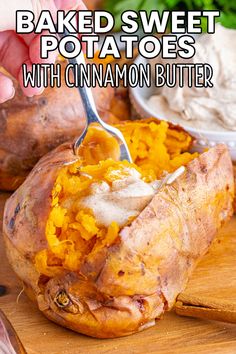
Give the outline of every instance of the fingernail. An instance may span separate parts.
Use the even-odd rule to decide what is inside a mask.
[[[42,87],[40,91],[39,91],[34,95],[39,96],[40,95],[44,92],[45,88],[46,87]]]
[[[38,96],[42,94],[45,89],[43,86],[39,91],[33,94],[27,94],[27,97],[32,98],[36,96]]]
[[[12,86],[12,90],[11,94],[7,97],[2,97],[0,100],[0,104],[1,104],[11,99],[15,96],[15,89],[13,85]]]
[[[8,98],[11,99],[15,96],[15,89],[13,85],[12,86],[12,93],[10,97]]]

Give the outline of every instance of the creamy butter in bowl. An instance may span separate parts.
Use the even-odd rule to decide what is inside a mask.
[[[209,63],[213,69],[212,87],[203,88],[189,87],[186,85],[182,88],[177,86],[172,88],[165,86],[158,88],[153,85],[153,87],[138,87],[130,89],[130,97],[136,111],[142,117],[155,117],[159,119],[167,120],[171,122],[182,126],[196,138],[194,149],[201,152],[206,148],[214,146],[220,143],[225,143],[230,149],[233,160],[236,161],[236,48],[233,44],[235,40],[236,31],[217,25],[215,34],[211,35],[207,34],[201,35],[196,41],[196,55],[191,59],[186,60],[186,63]],[[156,64],[178,63],[178,59],[172,60],[166,60],[159,58],[150,61],[152,67]],[[148,60],[138,56],[136,63],[146,65]],[[183,59],[179,62],[183,63]]]

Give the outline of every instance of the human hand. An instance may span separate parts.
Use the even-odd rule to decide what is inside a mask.
[[[29,72],[33,63],[51,63],[55,62],[57,56],[57,52],[52,52],[47,60],[40,58],[40,34],[29,34],[19,35],[12,31],[5,31],[0,33],[0,65],[11,75],[18,81],[24,94],[29,97],[41,94],[44,89],[43,87],[39,88],[35,87],[35,88],[28,86],[26,89],[23,85],[22,64],[25,63]],[[41,8],[44,10],[49,10],[54,18],[57,10],[62,10],[66,11],[73,10],[85,10],[86,8],[82,0],[40,0]],[[0,73],[0,104],[14,97],[15,91],[12,81],[10,77]]]

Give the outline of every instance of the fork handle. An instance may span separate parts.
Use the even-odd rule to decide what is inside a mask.
[[[97,111],[94,99],[91,88],[83,84],[83,88],[80,84],[77,88],[80,94],[85,111],[86,112],[87,126],[91,123],[100,123],[101,125],[101,120]],[[75,58],[70,58],[68,59],[69,63],[73,65],[73,69],[74,75],[75,77],[77,74],[75,67],[77,65],[77,70],[80,74],[81,69],[81,65],[86,66],[86,64],[83,51],[81,49],[81,53]],[[66,43],[66,50],[69,52],[73,52],[74,48],[71,42]],[[70,35],[68,31],[66,29],[63,34],[60,34],[61,38],[64,38]]]

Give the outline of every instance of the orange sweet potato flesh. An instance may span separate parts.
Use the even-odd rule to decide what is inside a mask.
[[[102,128],[98,124],[94,124],[89,126],[90,127],[86,135],[84,140],[79,149],[79,153],[83,160],[86,165],[94,165],[100,163],[98,162],[110,158],[114,160],[119,160],[120,156],[120,148],[119,143],[116,138]]]
[[[135,220],[121,230],[114,244],[102,247],[95,257],[85,258],[78,271],[70,271],[66,270],[59,275],[48,277],[36,271],[34,260],[37,253],[48,247],[45,232],[45,228],[51,208],[51,194],[58,174],[66,164],[78,161],[70,144],[65,144],[42,158],[23,184],[9,199],[6,204],[3,225],[5,243],[9,260],[16,273],[23,282],[27,293],[37,304],[40,310],[51,320],[70,329],[95,337],[104,338],[112,338],[132,334],[154,324],[155,319],[159,319],[165,311],[171,309],[178,295],[183,289],[197,262],[207,251],[219,228],[231,217],[234,192],[233,168],[229,152],[225,145],[218,145],[188,163],[185,172],[170,185],[162,187],[147,206]]]
[[[19,89],[14,99],[0,106],[0,190],[14,191],[22,183],[33,167],[42,156],[64,142],[70,141],[79,136],[83,129],[85,123],[84,114],[79,96],[77,90],[63,86],[59,89],[46,89],[41,96],[30,99],[23,96]],[[121,129],[127,139],[131,138],[130,132],[134,130],[137,124],[145,125],[140,130],[142,134],[146,134],[145,129],[150,129],[145,127],[153,121],[153,125],[159,122],[154,119],[145,120],[137,122],[122,122],[113,115],[112,110],[112,100],[119,101],[111,88],[103,89],[98,88],[93,91],[100,115],[105,120]],[[168,150],[168,154],[177,155],[190,150],[193,141],[192,137],[181,128],[176,126],[162,122],[163,129],[160,129],[160,143],[164,142]],[[157,158],[163,155],[160,151],[157,157],[154,153],[154,163],[160,166],[160,172],[162,172],[163,168]],[[124,103],[120,115],[127,119],[127,110]],[[137,156],[137,149],[134,149],[134,159],[143,160],[139,162],[145,163],[145,159],[141,159]],[[101,145],[102,139],[97,136],[97,143]],[[175,151],[171,151],[173,145]],[[182,160],[176,163],[181,164]],[[186,152],[185,157],[189,156]],[[175,169],[176,165],[171,166]],[[189,158],[185,159],[186,163]]]

